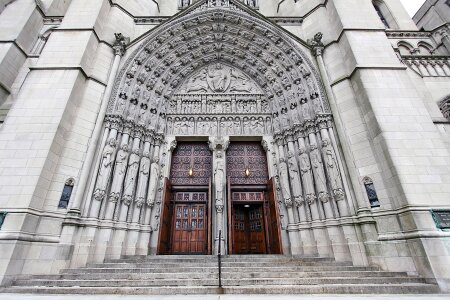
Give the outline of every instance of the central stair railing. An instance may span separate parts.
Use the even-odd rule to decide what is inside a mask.
[[[221,271],[221,242],[222,236],[221,238],[222,232],[223,231],[219,230],[218,241],[219,239],[218,248],[218,273],[219,287],[220,291],[222,288]]]

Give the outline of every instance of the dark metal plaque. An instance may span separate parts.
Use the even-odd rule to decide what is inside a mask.
[[[443,229],[450,228],[450,210],[431,210],[431,213],[434,220],[438,228]]]

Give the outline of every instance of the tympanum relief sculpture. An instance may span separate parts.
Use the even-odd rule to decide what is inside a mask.
[[[269,101],[257,85],[244,73],[223,63],[215,63],[201,69],[185,82],[169,101],[166,134],[181,135],[263,135],[272,133]]]

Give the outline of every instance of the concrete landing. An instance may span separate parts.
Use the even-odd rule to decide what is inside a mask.
[[[350,297],[353,300],[414,300],[418,299],[423,300],[439,300],[450,299],[450,294],[428,295],[344,295],[328,295],[330,296],[314,295],[188,295],[166,296],[156,296],[158,295],[148,296],[112,295],[95,295],[91,296],[81,295],[33,295],[11,294],[0,294],[0,300],[103,300],[107,299],[118,300],[343,300]]]

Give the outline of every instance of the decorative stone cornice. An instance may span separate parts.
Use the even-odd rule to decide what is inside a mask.
[[[427,38],[432,36],[432,33],[427,31],[423,32],[424,31],[386,31],[386,36],[389,38]]]

